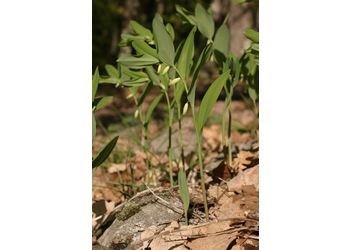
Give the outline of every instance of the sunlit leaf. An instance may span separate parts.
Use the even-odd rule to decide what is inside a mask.
[[[99,82],[99,76],[98,65],[95,70],[95,71],[92,81],[92,101],[93,103],[96,94]]]
[[[96,168],[102,164],[108,157],[112,151],[116,144],[119,137],[120,136],[116,136],[105,145],[92,161],[92,169]]]
[[[158,58],[164,63],[165,63],[170,66],[174,66],[174,62],[175,52],[173,43],[172,39],[170,35],[167,31],[164,26],[158,19],[154,18],[152,24],[154,32],[155,32],[158,45]]]
[[[226,24],[222,24],[219,28],[216,33],[213,44],[213,52],[215,60],[218,64],[219,66],[223,67],[223,63],[226,62],[227,56],[229,52],[230,37],[230,33],[228,28]]]
[[[112,65],[108,64],[107,65],[106,63],[105,68],[109,76],[114,77],[119,79],[120,77],[119,71]]]
[[[114,97],[112,96],[107,96],[105,97],[99,98],[95,98],[93,102],[92,103],[92,107],[96,106],[95,111],[96,111],[103,107],[106,104]]]
[[[201,54],[197,62],[192,78],[187,98],[191,104],[194,104],[195,98],[195,96],[196,82],[199,71],[202,67],[209,59],[211,55],[212,49],[212,43],[206,45],[206,46],[201,53]]]
[[[182,48],[180,56],[177,63],[177,68],[183,78],[185,78],[193,57],[194,55],[194,35],[196,31],[196,26],[194,26],[190,32]],[[182,83],[185,84],[187,83]]]
[[[259,32],[257,32],[252,29],[248,29],[244,31],[244,35],[249,39],[255,43],[259,43]]]
[[[199,108],[195,122],[195,126],[197,134],[199,135],[205,123],[208,118],[213,107],[218,98],[223,86],[226,82],[228,76],[231,70],[227,70],[214,81],[206,92],[203,98]]]
[[[196,7],[195,8],[195,15],[197,22],[199,31],[206,37],[211,40],[214,34],[215,26],[214,21],[212,17],[204,8],[201,4],[197,3]]]
[[[181,198],[184,204],[184,209],[186,214],[187,213],[189,206],[190,201],[190,197],[188,187],[186,178],[185,174],[181,168],[178,173],[178,180],[180,192]]]

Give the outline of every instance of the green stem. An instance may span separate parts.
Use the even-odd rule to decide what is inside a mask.
[[[148,148],[147,133],[147,129],[144,125],[143,116],[142,112],[139,112],[140,120],[142,124],[142,125],[143,143],[141,143],[143,147],[144,152],[146,156],[146,168],[147,184],[150,185],[149,175],[150,165],[149,163],[147,150]]]
[[[172,124],[172,119],[171,108],[169,99],[168,95],[166,91],[164,91],[167,101],[168,106],[169,120],[169,126],[168,124],[169,132],[168,136],[169,138],[168,151],[169,165],[170,183],[171,187],[173,187],[173,183],[172,168],[172,164],[170,151],[171,149],[171,142]]]
[[[227,148],[226,144],[225,129],[225,122],[226,118],[225,120],[226,114],[226,104],[225,106],[222,119],[222,140],[223,148],[224,158],[226,162],[227,166],[228,165]]]
[[[178,74],[183,83],[185,88],[186,94],[188,94],[188,91],[186,82],[183,77],[175,66],[173,67]]]
[[[185,169],[184,155],[183,142],[182,137],[181,120],[181,108],[178,102],[178,118],[179,128],[180,144],[181,156],[183,167],[184,174],[185,172],[186,174]]]
[[[208,223],[209,219],[208,208],[206,196],[206,192],[204,183],[204,179],[203,166],[202,159],[201,136],[201,132],[197,132],[197,128],[196,130],[198,146],[198,156],[200,168],[201,182],[202,191],[204,207],[205,208],[206,220]],[[194,103],[191,103],[192,117],[193,115],[194,124],[195,122]]]
[[[231,147],[232,143],[231,138],[231,120],[232,112],[231,97],[229,100],[229,115],[228,132],[228,148],[229,152],[227,153],[229,153],[228,160],[229,160],[227,164],[228,164],[228,168],[231,169],[232,167],[232,151]]]

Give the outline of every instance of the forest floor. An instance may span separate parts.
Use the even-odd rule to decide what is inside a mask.
[[[193,215],[187,227],[184,223],[184,216],[179,216],[159,227],[159,216],[157,225],[146,224],[136,233],[134,241],[123,242],[115,236],[111,241],[103,240],[103,235],[113,221],[124,205],[145,192],[158,200],[166,201],[152,190],[171,190],[172,196],[182,203],[178,189],[170,189],[169,174],[169,160],[167,156],[168,140],[168,131],[165,99],[156,108],[148,129],[148,136],[152,153],[147,155],[142,148],[142,129],[139,120],[133,118],[136,108],[132,99],[124,99],[130,93],[128,89],[115,89],[113,85],[99,89],[98,94],[105,96],[112,93],[113,99],[106,107],[96,112],[98,124],[96,139],[92,146],[92,154],[96,154],[111,137],[119,135],[117,145],[107,161],[96,170],[92,182],[92,239],[93,249],[157,249],[259,249],[259,123],[253,105],[244,93],[245,84],[241,83],[236,88],[232,103],[232,168],[228,168],[224,159],[222,137],[222,114],[224,107],[224,95],[219,97],[203,130],[203,154],[204,176],[209,206],[210,221],[206,223],[201,195],[199,168],[197,153],[196,135],[190,113],[182,120],[182,134],[184,146],[185,165],[188,175],[187,179],[190,190],[190,209]],[[178,158],[180,154],[179,145],[179,126],[175,120],[172,130],[172,148]],[[146,111],[150,103],[160,92],[154,90],[147,97],[143,107]],[[178,170],[183,167],[182,161],[172,164],[174,181],[176,186]],[[147,175],[147,159],[152,167]],[[198,99],[198,107],[202,96],[199,90]],[[226,114],[226,131],[229,118]],[[106,220],[111,220],[110,214],[115,215],[108,224]],[[135,241],[139,243],[137,247]]]

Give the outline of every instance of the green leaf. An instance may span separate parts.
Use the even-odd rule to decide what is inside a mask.
[[[189,207],[190,199],[190,197],[187,182],[185,174],[182,169],[180,169],[178,175],[178,180],[180,192],[181,198],[184,204],[184,208],[186,215]]]
[[[173,41],[174,41],[175,37],[175,33],[173,28],[171,24],[169,23],[167,23],[165,27],[167,31],[171,36]]]
[[[134,79],[141,78],[148,78],[148,75],[146,73],[139,71],[135,71],[127,69],[125,69],[124,68],[123,73],[129,76]]]
[[[252,29],[248,29],[244,31],[244,35],[249,39],[255,43],[259,43],[259,32],[257,32]]]
[[[152,101],[152,102],[149,107],[146,114],[144,124],[145,122],[144,126],[147,128],[149,121],[151,117],[151,115],[153,111],[161,99],[163,95],[163,93],[159,95]]]
[[[92,101],[93,103],[96,94],[99,82],[99,76],[98,65],[95,70],[95,71],[92,81]]]
[[[135,34],[127,32],[125,34],[124,32],[121,36],[123,40],[127,40],[129,42],[137,40],[142,41],[148,40],[146,39],[148,38],[144,35]]]
[[[215,80],[206,92],[203,98],[198,111],[195,123],[195,126],[197,134],[199,135],[205,123],[208,118],[213,107],[226,81],[228,76],[229,76],[230,70],[227,70]]]
[[[176,10],[184,20],[194,26],[197,26],[197,22],[195,17],[194,14],[182,7],[176,4],[175,7]]]
[[[171,147],[170,149],[170,157],[172,161],[176,161],[177,160],[177,156],[173,149]]]
[[[151,41],[153,39],[153,35],[151,31],[148,29],[144,27],[140,24],[137,22],[133,20],[132,21],[131,19],[130,24],[136,33],[146,36],[148,36]]]
[[[150,81],[149,78],[139,78],[137,79],[124,81],[122,84],[125,86],[130,87],[141,86]]]
[[[116,144],[119,137],[120,136],[116,136],[105,145],[92,161],[92,169],[96,168],[102,164],[108,157],[112,151]]]
[[[117,61],[118,62],[123,65],[129,68],[139,69],[149,65],[151,65],[159,63],[159,60],[158,60],[152,56],[148,55],[149,54],[137,55],[132,55],[128,54],[120,57]]]
[[[112,96],[107,96],[105,97],[99,98],[95,98],[93,102],[92,103],[92,107],[96,107],[94,111],[96,111],[103,107],[106,104],[114,97]]]
[[[96,135],[96,121],[93,111],[92,114],[92,141],[93,143]]]
[[[163,19],[159,13],[156,13],[154,19],[157,19],[162,25],[163,23]]]
[[[195,8],[195,15],[197,22],[199,31],[206,37],[210,40],[211,40],[214,34],[215,26],[214,21],[212,17],[204,8],[201,4],[197,3],[196,7]]]
[[[253,1],[254,0],[234,0],[234,4],[240,4]]]
[[[154,86],[155,85],[159,85],[160,83],[160,79],[158,73],[157,75],[153,67],[152,66],[148,66],[144,68],[146,69],[148,75],[151,80]]]
[[[157,51],[151,47],[146,43],[143,41],[139,41],[137,40],[132,42],[132,47],[136,50],[138,54],[142,55],[143,54],[147,54],[152,56],[158,60]]]
[[[164,26],[158,19],[154,18],[152,24],[154,32],[155,32],[158,46],[158,57],[162,62],[174,67],[174,62],[175,52],[173,43],[172,39],[170,35],[167,31]]]
[[[222,66],[223,68],[223,63],[226,62],[227,56],[229,52],[230,34],[229,30],[226,24],[222,24],[219,28],[216,33],[214,40],[213,47],[213,52],[215,60],[221,68]]]
[[[121,82],[120,79],[113,77],[106,77],[104,78],[100,77],[99,82],[99,84],[116,84]]]
[[[119,79],[120,77],[119,71],[112,65],[108,64],[107,65],[106,63],[105,68],[107,72],[110,77],[114,77]]]
[[[190,70],[189,67],[191,63],[192,59],[194,55],[194,35],[196,31],[196,26],[194,26],[188,36],[182,48],[180,56],[177,63],[177,68],[183,78],[186,80],[185,78],[187,74],[188,71]],[[182,84],[186,84],[186,81],[185,83]]]
[[[150,91],[153,85],[152,86],[152,82],[149,82],[146,87],[143,91],[137,103],[137,108],[140,109],[141,109],[141,107],[143,103],[145,98]]]
[[[211,44],[207,44],[205,48],[203,50],[197,62],[192,78],[188,94],[187,98],[192,106],[192,103],[194,106],[195,96],[196,82],[198,74],[203,65],[209,60],[211,54],[212,48],[212,44],[210,43]]]

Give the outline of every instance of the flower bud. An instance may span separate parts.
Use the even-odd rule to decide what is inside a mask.
[[[183,112],[184,117],[187,113],[188,107],[188,102],[186,102],[186,104],[184,105]]]
[[[160,85],[159,83],[160,88],[164,91],[166,90],[165,86],[161,83]]]
[[[176,78],[172,80],[169,82],[169,86],[175,85],[176,83],[180,81],[180,80],[179,76],[178,78]]]
[[[169,66],[165,66],[167,67],[163,70],[162,75],[165,75],[168,71],[170,67]]]
[[[134,118],[136,119],[138,117],[139,111],[138,109],[137,109],[134,114]]]
[[[127,99],[131,99],[129,98],[133,97],[133,93],[129,94],[126,98]]]
[[[159,74],[161,69],[161,65],[159,65],[157,71],[158,75]]]

